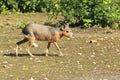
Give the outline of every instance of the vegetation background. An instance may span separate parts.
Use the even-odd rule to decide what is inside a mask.
[[[83,28],[92,27],[104,27],[108,26],[117,29],[115,28],[119,28],[120,24],[120,1],[118,0],[0,0],[0,13],[5,14],[21,13],[36,12],[43,12],[48,14],[49,16],[49,20],[51,20],[53,18],[57,18],[58,16],[62,16],[63,18],[63,19],[58,21],[54,24],[59,27],[62,23],[69,23],[76,26],[77,25],[82,25]]]

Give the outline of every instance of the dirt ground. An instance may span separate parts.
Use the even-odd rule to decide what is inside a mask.
[[[35,14],[24,14],[4,15],[0,14],[0,80],[120,80],[120,31],[118,30],[111,30],[111,33],[106,33],[106,29],[101,28],[97,28],[81,29],[79,27],[71,28],[75,36],[75,38],[69,40],[65,37],[61,39],[58,43],[61,49],[61,50],[64,54],[63,58],[56,55],[59,54],[59,53],[54,45],[53,44],[50,48],[50,52],[48,57],[45,57],[44,54],[47,44],[47,42],[43,42],[39,41],[35,42],[40,46],[37,48],[32,48],[31,51],[35,56],[36,57],[32,58],[27,54],[25,50],[26,44],[22,45],[19,51],[19,55],[17,58],[15,55],[15,47],[16,47],[15,43],[23,38],[23,36],[19,34],[21,33],[21,29],[16,28],[18,23],[26,21],[29,23],[36,23],[43,24],[46,20],[47,22],[47,16],[43,14],[37,13]]]

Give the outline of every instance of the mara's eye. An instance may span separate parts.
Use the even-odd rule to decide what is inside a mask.
[[[68,33],[70,31],[65,31]]]

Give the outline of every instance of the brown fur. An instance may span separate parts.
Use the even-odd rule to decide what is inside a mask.
[[[69,25],[64,25],[61,29],[57,29],[53,27],[43,25],[37,24],[29,24],[24,27],[22,31],[25,36],[26,37],[22,40],[16,43],[17,44],[16,51],[16,56],[18,56],[18,51],[19,45],[24,44],[22,43],[28,42],[28,48],[27,46],[26,51],[30,54],[28,55],[33,56],[31,52],[29,50],[31,46],[37,47],[37,46],[34,42],[35,40],[42,41],[48,41],[48,45],[46,51],[46,56],[47,56],[49,48],[52,42],[54,44],[59,51],[61,56],[63,56],[62,52],[61,52],[59,47],[56,42],[60,40],[63,36],[70,38],[72,37],[72,33],[69,28]]]

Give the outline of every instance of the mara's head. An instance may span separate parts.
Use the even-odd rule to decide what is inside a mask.
[[[61,31],[63,31],[63,35],[66,37],[71,38],[73,38],[73,34],[70,29],[69,26],[69,24],[65,24],[61,27]]]

